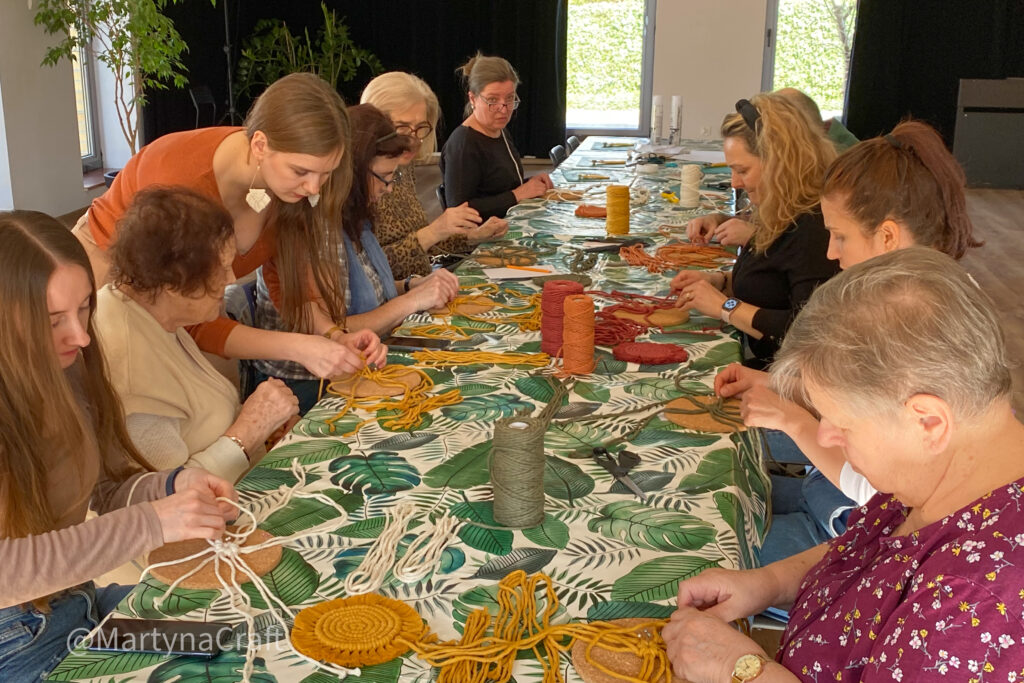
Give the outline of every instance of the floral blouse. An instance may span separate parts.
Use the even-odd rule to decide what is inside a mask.
[[[943,680],[985,682],[1024,680],[1024,478],[996,490],[951,515],[906,536],[889,536],[907,516],[908,509],[893,497],[879,493],[851,516],[846,533],[831,541],[825,557],[804,577],[779,653],[780,662],[804,681],[902,681]]]

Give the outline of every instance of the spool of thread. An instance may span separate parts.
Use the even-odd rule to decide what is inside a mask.
[[[594,338],[595,315],[593,299],[587,294],[571,294],[565,297],[563,305],[564,312],[563,333],[563,371],[567,374],[589,374],[595,369]]]
[[[558,355],[563,345],[563,304],[566,296],[584,292],[583,283],[567,280],[550,280],[543,284],[541,303],[541,350],[553,357]]]
[[[500,419],[495,425],[490,468],[494,499],[494,519],[504,526],[515,528],[528,528],[542,524],[544,517],[544,437],[548,422],[528,417],[514,416]]]
[[[700,200],[700,184],[703,178],[703,174],[700,168],[694,164],[685,165],[681,168],[679,202],[680,207],[689,209],[698,208]]]
[[[607,208],[606,229],[609,234],[629,234],[630,204],[629,187],[621,185],[609,185],[606,190],[606,200]]]

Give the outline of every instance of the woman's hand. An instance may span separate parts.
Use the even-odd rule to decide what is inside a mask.
[[[243,405],[237,419],[228,429],[226,433],[239,438],[250,453],[298,413],[299,404],[297,398],[284,382],[276,378],[271,378],[258,385]]]
[[[151,502],[158,518],[165,543],[201,538],[215,540],[222,536],[227,522],[237,518],[237,509],[225,502],[216,500],[219,496],[237,502],[238,496],[232,485],[223,479],[198,468],[185,468],[176,475],[174,483],[174,494]]]
[[[297,335],[298,339],[294,344],[288,359],[301,364],[316,377],[329,378],[342,374],[351,374],[360,371],[365,363],[359,350],[350,348],[344,341],[349,335],[336,331],[331,340],[319,335]]]
[[[714,390],[717,395],[724,398],[737,397],[755,386],[768,386],[770,381],[770,375],[765,372],[748,368],[740,363],[732,363],[724,368],[716,377],[714,383]]]
[[[464,202],[458,206],[448,208],[436,219],[429,225],[419,231],[421,233],[426,232],[426,239],[420,239],[424,249],[428,249],[438,242],[453,236],[468,236],[471,230],[479,226],[482,220],[478,211],[468,205],[468,202]]]
[[[459,291],[459,282],[457,277],[446,269],[437,269],[427,276],[422,278],[415,278],[410,281],[410,296],[414,297],[418,312],[442,307],[455,299]]]
[[[708,244],[718,226],[728,219],[725,215],[716,213],[700,216],[689,221],[686,226],[687,236],[691,243],[697,245],[704,245]]]
[[[725,622],[757,614],[778,601],[780,588],[774,574],[763,569],[737,570],[713,568],[680,583],[678,589],[678,606],[697,608]]]
[[[681,290],[675,306],[687,309],[695,309],[707,316],[715,318],[720,318],[722,306],[727,299],[726,295],[710,282],[708,278],[700,278],[686,278]],[[673,289],[683,273],[682,272],[672,280]]]
[[[505,235],[508,229],[509,224],[507,220],[493,216],[480,225],[470,230],[467,235],[467,241],[471,244],[476,244],[499,239]]]
[[[541,173],[527,179],[524,183],[517,188],[513,190],[517,202],[541,196],[548,190],[553,188],[553,184],[547,173]]]
[[[713,231],[713,239],[717,240],[722,246],[746,246],[755,229],[751,223],[737,218],[731,218],[718,225]]]
[[[791,431],[790,426],[795,420],[804,415],[808,415],[807,411],[797,404],[782,398],[765,384],[753,386],[743,394],[740,413],[744,423],[748,426],[780,430],[787,433]]]
[[[717,683],[730,680],[737,660],[743,655],[754,654],[766,655],[762,648],[749,638],[721,619],[697,608],[680,606],[661,631],[674,674],[693,683]]]
[[[364,365],[372,365],[378,368],[384,367],[387,363],[387,346],[381,343],[380,337],[370,329],[364,329],[346,334],[342,338],[341,343],[348,349],[359,356],[360,362],[353,372],[361,370]]]

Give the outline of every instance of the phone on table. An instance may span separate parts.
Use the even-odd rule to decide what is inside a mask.
[[[418,351],[424,349],[428,349],[447,350],[450,346],[450,340],[442,339],[391,336],[383,340],[382,343],[388,346],[389,350],[406,351]]]
[[[233,639],[233,625],[225,622],[200,622],[118,618],[108,620],[86,646],[88,650],[107,652],[136,652],[211,658],[228,648]]]

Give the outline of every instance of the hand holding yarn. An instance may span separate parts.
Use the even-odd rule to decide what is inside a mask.
[[[527,179],[523,184],[513,190],[517,202],[542,196],[548,190],[553,189],[553,184],[547,173],[541,173]]]
[[[164,543],[195,539],[206,539],[215,540],[221,538],[227,522],[237,516],[235,508],[216,499],[221,496],[237,501],[237,493],[229,483],[199,468],[187,468],[178,473],[175,482],[176,493],[151,502],[159,522]]]
[[[317,335],[296,334],[296,341],[291,347],[287,359],[301,364],[312,374],[322,379],[344,374],[349,374],[359,371],[365,364],[358,349],[353,351],[345,341],[350,336],[336,333],[337,341]]]
[[[734,628],[727,622],[705,611],[692,607],[681,606],[662,630],[662,636],[665,641],[668,655],[674,674],[693,683],[708,683],[732,680],[732,672],[736,661],[745,654],[758,654],[766,656],[762,648],[751,639]]]
[[[467,201],[457,206],[446,209],[433,224],[436,237],[435,242],[457,235],[467,235],[468,231],[478,226],[482,220],[478,211],[468,205]]]
[[[715,394],[724,398],[739,397],[754,386],[769,386],[770,376],[767,372],[757,370],[744,366],[740,363],[732,363],[724,368],[716,377],[714,383]]]
[[[387,363],[387,346],[381,343],[379,336],[371,330],[363,329],[345,335],[341,343],[353,352],[359,354],[361,362],[348,372],[354,372],[359,370],[365,365],[371,365],[378,368],[384,367]]]
[[[721,224],[726,221],[728,217],[722,214],[709,214],[697,217],[688,222],[686,226],[687,236],[691,243],[697,245],[707,245],[710,241],[715,229]]]
[[[501,239],[507,233],[509,225],[508,221],[493,215],[480,225],[470,230],[467,234],[467,239],[470,244],[477,244],[489,241]]]
[[[794,402],[784,399],[766,385],[755,385],[743,394],[740,410],[744,423],[748,426],[776,429],[788,432],[791,424],[808,413]]]
[[[410,279],[410,291],[407,295],[415,298],[418,311],[424,311],[443,307],[455,299],[459,292],[459,285],[458,278],[447,269],[437,269],[426,277]]]
[[[713,239],[717,241],[724,246],[746,246],[750,239],[755,229],[754,225],[741,219],[735,218],[730,218],[714,228],[713,235]]]
[[[298,400],[290,389],[278,378],[270,378],[257,386],[255,390],[244,403],[238,416],[227,432],[242,441],[248,451],[261,444],[282,425],[298,413]]]

